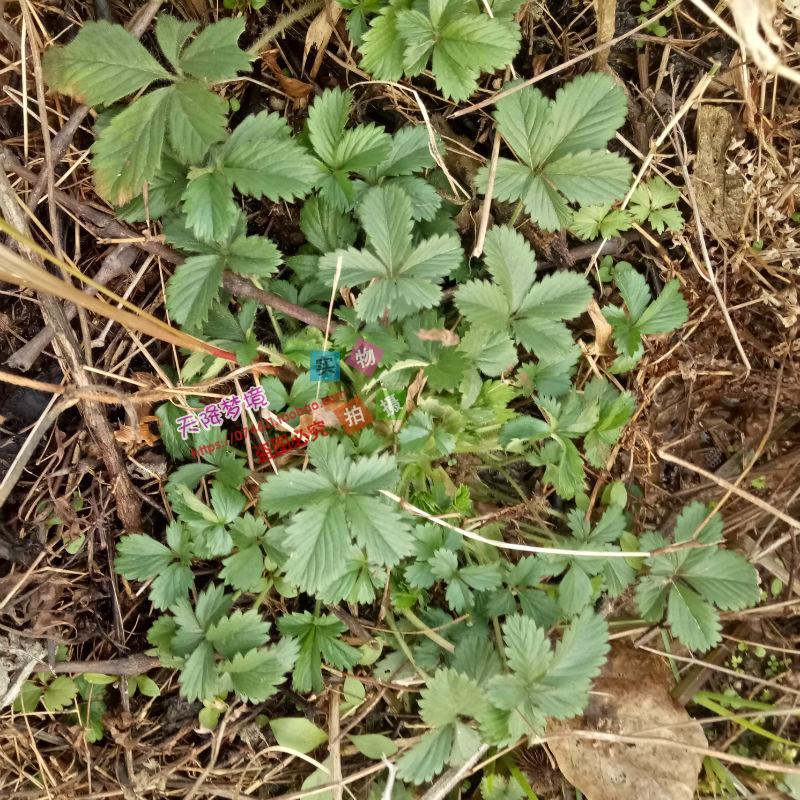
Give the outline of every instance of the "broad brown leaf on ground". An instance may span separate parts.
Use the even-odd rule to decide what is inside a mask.
[[[616,645],[602,675],[596,682],[585,714],[560,730],[592,730],[606,733],[640,737],[645,741],[640,744],[618,743],[572,738],[556,738],[547,742],[564,777],[582,792],[588,800],[641,800],[646,797],[664,800],[693,800],[703,756],[681,748],[648,743],[646,739],[667,739],[698,747],[708,747],[701,724],[693,721],[684,708],[674,701],[670,694],[672,682],[664,662],[658,657],[626,646]]]

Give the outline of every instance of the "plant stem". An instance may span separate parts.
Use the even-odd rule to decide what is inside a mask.
[[[427,637],[449,653],[453,653],[455,649],[454,645],[445,639],[435,631],[431,629],[410,609],[400,609],[402,614],[410,623]]]
[[[387,610],[385,618],[387,625],[393,634],[397,642],[400,649],[412,665],[417,672],[426,682],[430,682],[430,677],[422,668],[418,666],[411,651],[397,627],[392,612]]]

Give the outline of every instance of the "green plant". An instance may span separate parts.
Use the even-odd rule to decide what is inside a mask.
[[[87,22],[69,46],[48,49],[44,61],[45,74],[52,87],[92,106],[110,106],[125,97],[143,90],[158,81],[168,81],[170,86],[156,89],[140,97],[119,113],[103,118],[93,150],[96,191],[108,201],[120,204],[141,193],[142,185],[159,173],[166,142],[179,161],[186,164],[203,160],[212,146],[226,138],[226,103],[208,88],[211,84],[233,78],[240,71],[249,69],[251,57],[239,49],[236,43],[244,28],[244,19],[226,19],[207,27],[187,45],[196,26],[162,14],[156,22],[156,38],[164,55],[175,72],[170,73],[154,59],[137,39],[120,26],[104,22]]]
[[[757,572],[741,555],[719,547],[723,539],[723,522],[720,514],[711,514],[707,506],[698,502],[685,508],[678,517],[673,534],[674,544],[691,543],[697,546],[653,556],[646,561],[648,575],[639,582],[636,591],[636,602],[645,619],[652,622],[661,621],[666,610],[667,621],[674,635],[690,649],[706,652],[720,642],[721,636],[718,608],[727,611],[739,610],[758,602],[759,592]],[[669,542],[662,534],[651,532],[643,535],[640,540],[643,547],[652,550],[668,547]]]
[[[676,204],[681,196],[679,190],[666,184],[659,176],[651,180],[643,182],[638,185],[631,196],[630,205],[625,209],[614,209],[611,205],[585,206],[573,212],[570,231],[581,239],[592,240],[600,236],[609,240],[637,224],[649,223],[654,230],[660,234],[666,229],[676,233],[683,228],[684,220]]]
[[[593,379],[581,393],[572,388],[561,400],[543,395],[534,397],[544,419],[522,416],[506,424],[502,431],[500,441],[510,452],[527,452],[527,459],[532,464],[545,467],[543,482],[552,485],[561,497],[570,499],[583,489],[584,477],[583,457],[595,468],[603,468],[613,446],[634,410],[634,399],[629,393],[619,393],[608,381]],[[574,441],[583,439],[583,455]]]
[[[411,0],[391,0],[371,19],[367,32],[361,33],[359,47],[363,55],[362,66],[380,80],[398,81],[404,74],[409,77],[419,76],[432,60],[432,70],[436,84],[446,98],[463,101],[476,90],[481,72],[492,72],[503,67],[511,61],[519,49],[520,31],[514,16],[520,5],[519,0],[496,0],[491,5],[493,15],[484,14],[484,8],[474,0],[430,0],[412,6]],[[359,7],[363,16],[365,8],[363,3]],[[363,22],[356,22],[358,28],[363,29]]]
[[[627,103],[624,92],[607,74],[594,73],[576,78],[558,92],[555,100],[550,100],[534,87],[520,89],[498,101],[495,116],[498,132],[516,157],[516,161],[500,158],[497,163],[493,196],[498,200],[520,202],[534,221],[545,230],[557,230],[569,225],[572,217],[569,202],[584,205],[609,204],[622,197],[630,184],[631,168],[627,160],[606,150],[607,142],[626,119]],[[489,166],[480,169],[476,180],[479,189],[485,193],[489,174]]]
[[[625,211],[613,206],[630,189],[631,165],[606,147],[627,116],[625,95],[608,75],[587,74],[560,88],[552,101],[533,88],[514,90],[496,104],[497,134],[517,159],[499,158],[494,189],[497,216],[510,222],[488,228],[482,260],[466,258],[454,207],[440,193],[443,142],[422,125],[391,131],[355,120],[353,92],[331,88],[312,101],[304,128],[296,135],[279,115],[262,111],[228,127],[229,104],[209,88],[246,70],[251,59],[237,44],[243,21],[222,20],[190,40],[195,26],[162,16],[155,34],[171,72],[119,27],[89,23],[71,44],[47,54],[47,73],[54,88],[100,107],[93,163],[98,191],[130,222],[159,222],[167,242],[186,256],[166,285],[166,307],[172,320],[235,353],[239,361],[269,360],[256,379],[265,394],[283,426],[307,425],[308,414],[327,427],[326,435],[273,461],[274,472],[252,468],[252,446],[240,445],[218,425],[181,439],[175,420],[208,400],[187,393],[183,409],[168,402],[155,409],[165,449],[179,463],[164,486],[172,517],[163,534],[129,533],[118,541],[115,569],[130,581],[150,581],[148,598],[158,613],[146,638],[163,665],[177,669],[181,697],[202,703],[200,725],[213,730],[231,699],[264,703],[290,678],[294,692],[319,694],[340,673],[339,711],[345,716],[367,701],[364,683],[424,682],[419,694],[404,693],[404,715],[426,729],[411,748],[373,731],[349,738],[367,758],[398,756],[398,780],[417,785],[469,760],[483,744],[496,749],[542,735],[549,721],[580,715],[608,652],[608,625],[593,605],[634,591],[640,612],[695,650],[713,646],[719,635],[718,609],[738,609],[758,600],[757,574],[742,557],[721,548],[721,523],[716,516],[693,538],[707,510],[693,504],[679,517],[673,549],[658,533],[637,538],[627,506],[638,487],[612,474],[611,457],[635,409],[634,392],[591,373],[580,357],[590,345],[592,286],[582,272],[557,268],[543,275],[532,248],[514,224],[523,212],[542,229],[605,237],[646,221],[658,233],[681,226],[677,192],[658,178],[639,185]],[[395,80],[428,69],[445,97],[464,100],[476,89],[481,73],[509,66],[520,42],[516,0],[462,1],[346,0],[348,30],[374,77]],[[618,356],[609,366],[601,355],[591,370],[629,371],[644,353],[643,337],[677,330],[689,316],[675,280],[654,300],[644,278],[628,263],[601,265],[601,289],[612,280],[622,305],[604,307]],[[91,735],[102,735],[103,683],[37,676],[21,695],[20,708],[68,709]],[[236,273],[303,309],[331,316],[328,331],[302,327],[289,311],[262,308],[227,291],[226,272]],[[325,744],[328,735],[308,719],[273,715],[269,704],[256,722],[269,726],[279,745],[305,754]],[[261,197],[282,203],[299,226],[298,247],[286,257],[256,228]],[[390,395],[398,407],[349,436],[334,421],[347,399],[373,410]],[[341,375],[327,408],[309,371],[312,351],[340,355]],[[529,792],[509,764],[497,763],[503,775],[486,775],[480,789],[485,800],[514,800]],[[177,371],[184,387],[222,373],[226,362],[203,354],[182,358]],[[363,338],[383,353],[372,375],[363,374],[343,357]],[[585,493],[592,470],[602,471],[607,485],[594,506]],[[153,698],[159,687],[138,675],[127,688]],[[330,778],[323,761],[302,787],[317,788]],[[380,621],[362,638],[370,607]],[[511,523],[520,554],[505,548]],[[478,174],[477,186],[485,192],[489,166]],[[560,497],[530,491],[537,481]],[[397,798],[412,796],[397,783]]]
[[[674,279],[667,284],[654,301],[645,278],[627,262],[619,262],[613,269],[613,279],[624,303],[624,307],[608,306],[603,309],[603,314],[611,325],[613,338],[618,355],[611,367],[612,372],[627,372],[635,366],[644,354],[643,336],[666,333],[680,328],[688,320],[688,307],[680,292],[678,279]]]

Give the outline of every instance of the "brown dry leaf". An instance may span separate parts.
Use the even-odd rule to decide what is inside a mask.
[[[639,744],[618,743],[572,738],[557,738],[547,742],[563,775],[590,800],[641,800],[646,797],[661,800],[693,800],[703,759],[701,755],[684,749],[643,742]],[[670,694],[672,681],[664,661],[656,656],[625,645],[615,644],[601,677],[595,682],[589,705],[583,717],[570,722],[563,729],[599,730],[605,733],[665,739],[698,747],[708,747],[702,728]]]
[[[697,152],[694,171],[695,180],[693,185],[699,209],[703,219],[716,238],[735,239],[742,226],[745,217],[746,201],[741,173],[728,174],[728,163],[727,152],[733,137],[733,117],[724,107],[706,104],[700,107],[697,117]]]
[[[593,355],[598,356],[610,355],[611,351],[608,345],[610,339],[613,331],[611,324],[605,318],[597,302],[592,298],[588,308],[588,312],[595,329],[595,342],[593,346]]]
[[[158,419],[152,415],[139,420],[138,430],[134,431],[132,427],[128,425],[120,425],[114,433],[115,440],[121,444],[127,445],[136,449],[141,447],[150,446],[159,441],[159,435],[154,433],[149,426],[149,422],[155,421]]]
[[[303,104],[307,99],[313,88],[312,84],[287,76],[281,70],[277,62],[277,50],[271,50],[264,53],[262,57],[262,61],[264,65],[276,78],[282,91],[287,96],[294,101],[296,105]]]
[[[333,0],[322,9],[309,26],[306,37],[303,55],[303,63],[304,65],[312,48],[316,48],[317,52],[314,63],[309,73],[311,80],[315,79],[334,29],[343,10],[338,3]]]
[[[457,346],[460,342],[460,337],[455,332],[445,329],[421,329],[417,331],[417,335],[420,340],[438,342],[446,347],[450,347]]]

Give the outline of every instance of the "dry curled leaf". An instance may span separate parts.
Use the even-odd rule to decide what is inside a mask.
[[[313,89],[313,85],[309,83],[285,75],[277,63],[277,50],[271,50],[263,53],[262,60],[264,65],[276,78],[281,90],[288,97],[298,104],[304,103]]]
[[[459,335],[452,331],[445,329],[421,329],[417,331],[417,335],[420,340],[437,342],[446,347],[451,347],[456,346],[460,343],[460,339]]]
[[[314,63],[309,73],[311,80],[315,78],[319,70],[326,50],[334,29],[343,11],[342,7],[336,2],[331,0],[319,13],[310,24],[306,36],[303,55],[303,63],[304,65],[312,48],[316,48],[317,52]]]
[[[643,739],[641,743],[617,743],[568,737],[550,739],[548,743],[565,778],[582,792],[588,800],[641,800],[646,797],[664,800],[693,800],[703,757],[682,747],[663,746],[652,739],[668,739],[682,744],[706,748],[707,742],[702,728],[670,694],[672,681],[665,662],[657,656],[623,645],[616,644],[601,677],[596,681],[584,716],[567,724],[556,732],[571,730],[596,731]]]
[[[595,329],[595,341],[593,347],[593,355],[598,356],[609,355],[611,352],[608,343],[612,335],[613,329],[609,322],[605,318],[597,302],[593,299],[589,302],[588,312]]]

